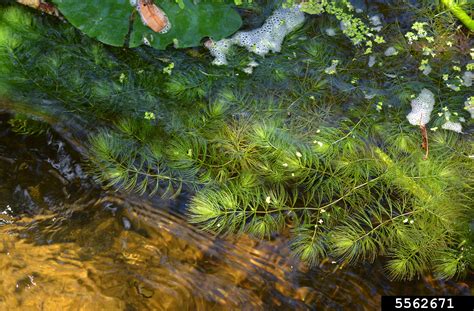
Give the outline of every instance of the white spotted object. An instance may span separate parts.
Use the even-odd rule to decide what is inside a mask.
[[[459,122],[455,122],[449,121],[447,122],[441,126],[442,128],[443,129],[453,131],[458,133],[462,133],[462,126]]]
[[[474,73],[470,71],[465,71],[462,78],[463,80],[463,85],[467,87],[471,87],[473,85]]]
[[[331,37],[336,36],[336,32],[334,28],[327,28],[326,30],[325,28],[325,33],[329,36]]]
[[[425,75],[429,75],[431,73],[432,69],[433,68],[429,65],[426,65],[423,70],[422,73]]]
[[[212,63],[216,65],[226,65],[227,61],[226,57],[231,46],[236,45],[246,48],[250,52],[254,53],[263,57],[270,52],[280,52],[282,43],[286,35],[300,26],[305,21],[305,16],[298,5],[291,8],[281,8],[276,10],[265,22],[261,27],[250,31],[242,31],[238,32],[230,38],[217,41],[208,40],[205,45],[209,50],[214,59]]]
[[[382,24],[381,19],[379,15],[374,15],[369,18],[369,19],[371,23],[374,26],[374,30],[378,32],[381,31],[382,27]]]
[[[384,55],[388,57],[389,56],[393,56],[398,54],[398,51],[393,47],[388,47],[384,53]]]
[[[464,103],[464,109],[468,111],[470,113],[471,117],[471,119],[474,119],[474,99],[471,99],[474,97],[469,97]]]
[[[412,110],[407,116],[409,123],[413,125],[418,126],[426,125],[430,120],[430,116],[433,109],[435,103],[434,94],[428,89],[424,88],[418,96],[411,101]]]
[[[372,67],[376,64],[376,60],[375,56],[371,55],[370,57],[369,55],[368,67],[372,68],[370,67]]]

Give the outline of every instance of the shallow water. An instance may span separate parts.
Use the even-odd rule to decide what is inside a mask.
[[[66,142],[53,133],[30,137],[14,134],[8,124],[7,115],[0,115],[0,272],[0,309],[77,310],[265,310],[342,310],[349,307],[356,310],[378,310],[381,295],[395,294],[416,295],[472,295],[472,277],[456,282],[434,281],[429,275],[415,282],[405,283],[390,282],[384,275],[382,263],[356,267],[342,267],[327,261],[311,270],[291,257],[283,236],[269,241],[258,242],[245,236],[221,238],[200,231],[187,223],[182,212],[186,201],[186,194],[174,201],[154,201],[100,190],[85,174],[80,158]]]

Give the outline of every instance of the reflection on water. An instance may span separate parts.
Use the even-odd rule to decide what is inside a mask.
[[[270,241],[258,242],[245,236],[221,239],[200,231],[187,224],[183,216],[172,212],[186,200],[155,202],[102,191],[93,185],[84,173],[77,158],[64,142],[50,134],[38,137],[25,137],[16,135],[9,129],[4,115],[0,120],[0,273],[0,309],[49,310],[266,310],[346,309],[374,310],[378,308],[381,294],[472,294],[468,282],[438,282],[428,278],[407,284],[389,282],[383,275],[381,265],[377,264],[354,268],[340,267],[330,262],[323,263],[320,267],[310,270],[291,258],[283,236]]]

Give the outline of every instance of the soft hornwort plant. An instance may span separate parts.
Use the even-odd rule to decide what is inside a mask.
[[[378,67],[367,69],[364,50],[352,61],[354,49],[347,41],[323,35],[319,25],[335,23],[334,19],[325,17],[314,20],[288,38],[282,53],[258,60],[259,66],[250,77],[241,70],[250,59],[247,52],[236,49],[227,68],[209,66],[209,58],[199,50],[158,52],[148,49],[125,51],[105,47],[79,35],[74,29],[46,18],[34,19],[23,11],[15,8],[2,11],[4,31],[15,30],[1,38],[0,69],[0,93],[38,105],[45,109],[52,105],[62,106],[90,120],[90,124],[113,123],[104,129],[91,133],[90,150],[90,170],[103,185],[144,193],[174,196],[183,186],[193,191],[188,212],[191,221],[208,230],[222,234],[249,233],[259,238],[268,238],[290,227],[291,247],[296,255],[311,265],[328,256],[340,262],[372,261],[379,256],[386,258],[388,274],[395,279],[411,279],[427,272],[433,272],[440,278],[454,277],[472,268],[472,181],[472,145],[461,135],[440,130],[430,133],[430,158],[423,160],[418,129],[409,126],[405,119],[407,106],[410,96],[425,86],[435,91],[440,79],[425,78],[419,73],[417,60],[411,60],[414,64],[400,69],[397,61],[385,61],[384,70],[397,69],[408,79],[385,78]],[[410,61],[408,44],[404,48],[404,36],[401,32],[395,39],[401,51],[400,56]],[[335,59],[339,60],[336,74],[327,76],[324,69]],[[467,90],[461,89],[453,102],[464,100]],[[446,99],[445,90],[441,88],[436,97]],[[163,72],[172,62],[175,66],[170,74]],[[383,102],[380,109],[375,109],[372,102]],[[374,54],[381,58],[383,53],[376,48]]]
[[[218,102],[210,105],[205,113],[192,121],[187,132],[170,134],[169,139],[164,140],[159,126],[148,127],[146,121],[138,124],[125,120],[118,125],[120,133],[103,132],[92,139],[93,161],[97,178],[111,186],[144,193],[148,190],[157,191],[161,189],[160,184],[166,184],[166,194],[184,184],[193,186],[196,192],[189,207],[190,220],[208,230],[224,234],[233,233],[249,233],[259,238],[269,237],[287,227],[291,228],[291,247],[296,255],[312,265],[328,256],[347,262],[373,261],[379,255],[386,256],[388,273],[394,279],[411,279],[432,269],[440,278],[452,277],[466,270],[472,258],[472,249],[469,243],[471,214],[467,213],[472,193],[472,166],[467,154],[473,151],[454,134],[439,131],[431,137],[432,157],[425,161],[417,145],[418,136],[405,127],[384,125],[383,130],[370,120],[362,119],[355,124],[349,121],[338,127],[322,127],[312,134],[313,140],[301,139],[282,124],[260,121],[255,115],[236,119],[226,109],[226,103]]]

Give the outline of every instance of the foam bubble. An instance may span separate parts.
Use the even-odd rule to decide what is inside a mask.
[[[422,89],[421,93],[416,98],[411,101],[412,110],[407,116],[409,123],[416,126],[425,125],[430,121],[430,116],[433,109],[435,103],[434,94],[430,90],[426,89]]]
[[[381,19],[379,15],[374,15],[369,18],[369,19],[371,23],[374,27],[373,28],[375,31],[380,32],[382,28],[382,23]]]
[[[326,30],[325,28],[325,33],[329,36],[331,37],[336,36],[336,32],[334,28],[327,28]]]
[[[226,56],[231,45],[231,41],[228,39],[223,39],[221,40],[216,42],[211,40],[206,41],[204,45],[207,49],[208,48],[212,56],[214,56],[214,59],[212,63],[215,65],[227,65],[227,61]]]
[[[441,126],[442,128],[443,129],[453,131],[458,133],[462,133],[462,126],[459,122],[455,122],[449,121],[447,122]]]
[[[339,61],[337,60],[332,60],[331,65],[324,70],[326,74],[331,74],[329,75],[336,74],[336,68],[339,63]]]
[[[471,87],[473,85],[474,73],[470,71],[465,71],[462,78],[463,80],[463,85],[469,87]]]
[[[243,72],[244,72],[250,75],[251,74],[253,73],[253,67],[247,66],[249,67],[245,67],[243,70]]]
[[[471,119],[474,119],[474,97],[469,97],[464,103],[464,109],[468,111],[470,113],[471,117]]]
[[[300,10],[299,5],[291,8],[281,8],[275,11],[265,22],[261,27],[250,31],[240,31],[230,38],[221,40],[216,42],[212,41],[212,44],[204,44],[210,51],[211,55],[215,57],[213,64],[220,65],[224,65],[228,63],[226,57],[231,46],[236,45],[246,48],[250,52],[254,53],[263,57],[270,52],[280,52],[285,36],[300,26],[305,21],[305,15]]]
[[[259,63],[257,62],[253,59],[251,59],[251,60],[248,65],[248,66],[252,67],[256,67],[259,66]]]
[[[429,65],[427,65],[423,68],[425,69],[421,72],[425,75],[429,75],[431,73],[432,69],[433,68]]]
[[[368,67],[370,67],[370,68],[374,66],[376,64],[376,60],[375,56],[369,56]]]
[[[393,56],[398,54],[398,52],[395,48],[391,46],[392,47],[388,47],[384,53],[385,56],[390,57],[388,56]]]

